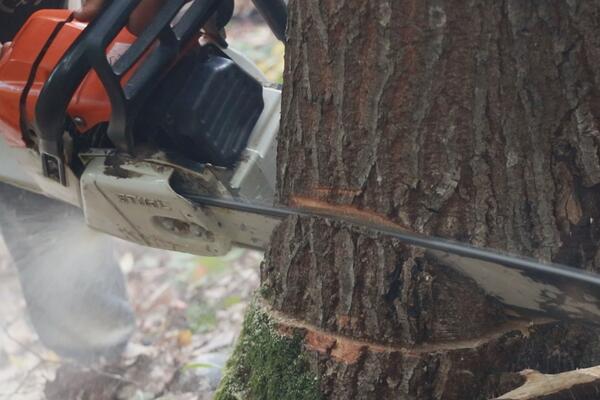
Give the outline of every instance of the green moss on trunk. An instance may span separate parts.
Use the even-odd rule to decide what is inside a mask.
[[[273,321],[256,301],[250,307],[246,315],[242,332],[234,352],[228,363],[224,378],[215,397],[216,400],[266,400],[270,399],[283,400],[315,400],[322,399],[317,378],[311,373],[309,364],[303,351],[301,334],[290,337],[281,335],[275,328]]]

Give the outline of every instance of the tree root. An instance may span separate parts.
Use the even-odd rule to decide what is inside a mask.
[[[525,377],[526,381],[522,386],[496,399],[499,400],[595,400],[600,398],[600,366],[590,368],[574,370],[554,375],[548,375],[532,370],[525,370],[520,373]]]

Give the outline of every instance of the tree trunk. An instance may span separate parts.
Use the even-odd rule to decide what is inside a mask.
[[[600,201],[600,130],[600,3],[592,0],[421,0],[290,0],[282,126],[279,142],[279,197],[283,203],[334,208],[374,219],[387,220],[419,232],[600,271]],[[443,267],[415,248],[347,226],[321,219],[291,218],[277,229],[262,269],[262,291],[251,312],[218,398],[279,399],[321,398],[334,399],[484,399],[502,395],[525,382],[517,372],[530,367],[549,374],[600,364],[600,331],[574,323],[562,323],[514,313],[484,294],[473,282]]]

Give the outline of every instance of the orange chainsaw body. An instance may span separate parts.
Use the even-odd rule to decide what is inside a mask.
[[[69,20],[72,12],[66,10],[42,10],[31,16],[19,32],[0,60],[0,135],[13,147],[25,147],[20,124],[20,105],[22,94],[28,83],[32,69],[37,61],[39,65],[27,97],[25,107],[27,120],[34,124],[35,108],[41,89],[54,68],[68,49],[81,33],[87,24]],[[84,79],[69,104],[68,115],[72,118],[78,117],[78,129],[83,132],[102,122],[110,120],[111,108],[108,97],[96,73],[92,71]],[[112,63],[122,55],[136,38],[124,28],[107,49],[107,59]],[[47,41],[60,24],[64,24],[48,46]],[[36,59],[45,50],[45,54],[41,60]]]

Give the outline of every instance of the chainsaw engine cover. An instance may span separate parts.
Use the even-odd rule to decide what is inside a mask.
[[[171,70],[154,93],[139,121],[139,135],[147,136],[149,131],[161,147],[176,151],[195,161],[228,167],[237,162],[264,107],[262,85],[212,45],[208,45],[197,49],[180,61],[176,67]]]
[[[42,88],[52,71],[68,49],[76,40],[87,25],[70,19],[72,12],[68,10],[41,10],[32,15],[15,37],[13,42],[7,46],[0,60],[0,134],[11,146],[24,147],[21,117],[31,124],[36,120],[34,111]],[[77,128],[81,134],[95,126],[110,119],[111,107],[106,93],[96,73],[91,72],[86,75],[70,102],[67,111],[68,117],[77,118],[81,123]],[[124,28],[107,47],[107,57],[112,64],[135,41],[135,37]],[[24,100],[25,115],[21,116],[20,104]],[[22,98],[23,92],[27,94],[26,98]]]

